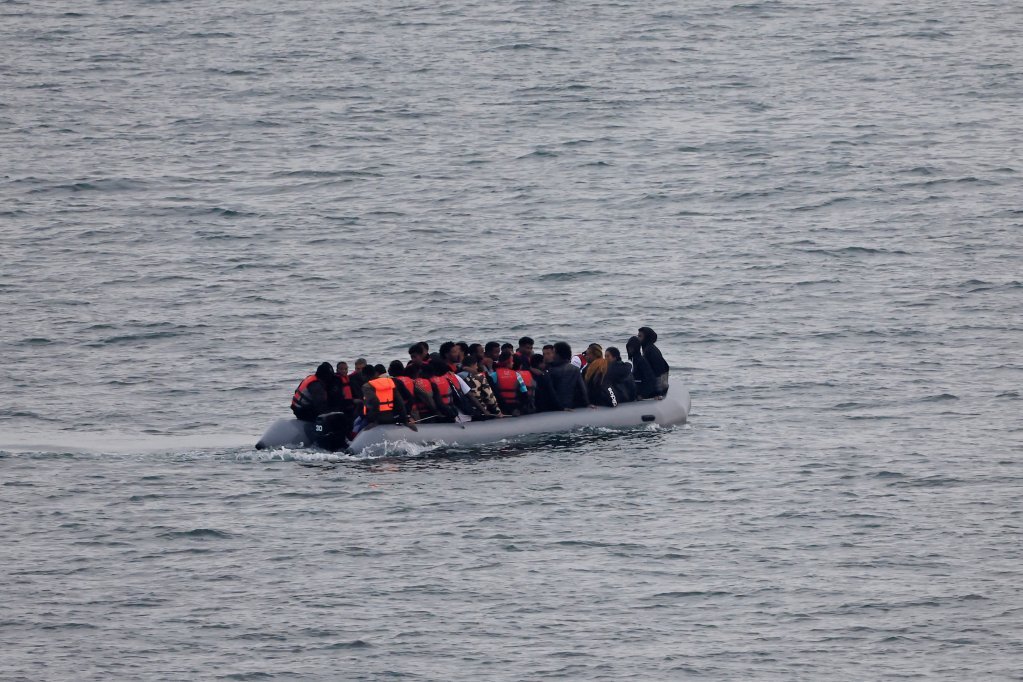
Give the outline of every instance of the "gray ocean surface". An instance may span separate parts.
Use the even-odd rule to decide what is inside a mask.
[[[1023,679],[1023,115],[1023,8],[1016,0],[664,2],[230,2],[1,2],[0,21],[0,680],[344,680]],[[251,447],[270,421],[286,416],[293,387],[321,361],[402,359],[411,341],[561,340],[622,346],[641,324],[655,327],[674,382],[690,388],[694,407],[686,427],[418,451],[373,460]]]

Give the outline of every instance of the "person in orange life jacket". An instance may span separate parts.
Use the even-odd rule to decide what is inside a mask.
[[[585,383],[579,370],[572,362],[572,355],[571,346],[565,342],[556,342],[555,347],[555,358],[548,368],[546,374],[549,384],[552,409],[569,411],[577,407],[592,407],[591,403],[587,393]]]
[[[538,385],[529,364],[525,362],[520,354],[516,353],[512,359],[512,368],[518,373],[527,389],[527,394],[523,402],[520,410],[522,414],[531,414],[536,412],[536,396]]]
[[[640,327],[637,336],[640,342],[643,356],[647,361],[654,376],[656,388],[655,397],[663,397],[668,391],[670,367],[655,344],[657,340],[657,333],[649,327]]]
[[[294,392],[291,404],[291,408],[296,417],[303,421],[315,421],[318,416],[328,413],[341,411],[342,403],[342,391],[340,383],[335,376],[332,365],[327,361],[319,365],[315,373],[304,378]]]
[[[529,396],[528,389],[519,373],[513,369],[513,353],[509,350],[503,350],[499,356],[498,365],[492,374],[492,379],[496,388],[497,397],[502,410],[506,414],[517,416],[523,413],[527,406]]]
[[[648,399],[656,396],[657,390],[656,380],[648,362],[641,352],[641,344],[638,336],[633,336],[625,343],[628,356],[633,365],[632,369],[638,400]]]
[[[374,366],[366,374],[367,380],[363,386],[364,413],[361,424],[356,424],[356,432],[366,428],[371,428],[378,424],[404,424],[417,431],[408,414],[404,394],[408,395],[404,386],[393,378],[379,373]]]
[[[515,352],[516,360],[513,362],[518,365],[516,369],[528,370],[530,367],[531,359],[533,354],[534,340],[527,336],[519,338],[519,345]]]
[[[473,394],[483,407],[485,411],[481,417],[504,417],[492,386],[484,373],[479,370],[479,361],[475,355],[470,354],[463,360],[462,369],[458,374],[470,387]]]
[[[427,414],[433,404],[432,397],[432,390],[427,394],[422,387],[417,385],[413,376],[418,376],[419,366],[414,366],[410,369],[406,370],[399,359],[391,362],[388,368],[388,374],[405,389],[402,395],[412,419],[417,421]]]
[[[429,366],[424,364],[407,367],[404,375],[413,382],[413,415],[417,421],[437,417],[438,413],[434,397],[434,387],[431,381],[427,377],[430,371]]]
[[[440,393],[442,406],[438,403],[438,409],[443,411],[446,407],[450,417],[457,417],[457,411],[461,410],[465,415],[482,414],[486,413],[485,407],[473,396],[470,386],[460,377],[451,370],[450,365],[438,354],[432,357],[430,365],[433,375],[431,380]],[[435,394],[435,403],[438,398]]]
[[[635,401],[637,397],[637,390],[632,371],[632,364],[622,361],[621,354],[617,347],[608,347],[605,352],[605,359],[608,363],[604,388],[610,388],[618,403]]]

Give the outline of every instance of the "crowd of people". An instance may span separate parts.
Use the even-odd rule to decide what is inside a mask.
[[[523,336],[517,345],[492,341],[485,344],[447,341],[433,354],[425,341],[412,344],[408,349],[409,361],[394,360],[386,367],[358,358],[351,369],[344,360],[335,367],[326,361],[297,386],[290,406],[298,419],[316,423],[322,445],[340,448],[359,431],[380,424],[404,424],[415,431],[417,423],[448,422],[513,417],[537,412],[582,409],[600,405],[614,407],[623,402],[661,398],[667,393],[669,368],[656,344],[658,334],[648,327],[643,327],[625,343],[627,361],[618,348],[591,343],[583,353],[574,354],[569,344],[563,341],[543,346],[540,353],[534,353],[534,339]]]

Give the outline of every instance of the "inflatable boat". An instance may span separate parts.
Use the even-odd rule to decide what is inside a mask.
[[[346,450],[353,454],[384,452],[389,445],[408,443],[423,446],[443,445],[450,446],[473,446],[505,440],[519,440],[542,434],[561,433],[590,428],[627,429],[652,425],[669,426],[685,424],[692,404],[688,390],[682,384],[674,384],[663,399],[622,403],[615,407],[578,408],[572,411],[546,412],[517,417],[440,424],[420,423],[416,432],[402,425],[381,425],[360,432]],[[313,447],[316,442],[316,424],[295,419],[281,419],[271,425],[256,444],[256,449]]]

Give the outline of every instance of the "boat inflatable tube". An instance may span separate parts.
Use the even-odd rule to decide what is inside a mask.
[[[615,407],[578,408],[570,412],[544,412],[525,416],[458,423],[417,424],[418,432],[399,425],[382,425],[360,432],[346,450],[354,454],[385,450],[389,444],[407,443],[421,445],[472,446],[505,440],[515,440],[546,433],[561,433],[590,428],[629,429],[654,424],[662,426],[680,425],[686,423],[691,404],[689,391],[683,385],[673,385],[662,400],[646,400],[619,404]],[[273,423],[256,444],[255,449],[312,447],[316,442],[315,423],[283,418]]]

